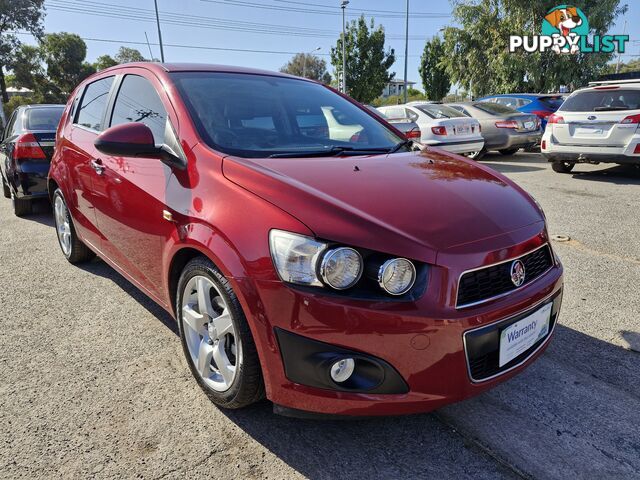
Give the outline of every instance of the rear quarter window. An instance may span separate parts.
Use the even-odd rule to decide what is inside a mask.
[[[572,112],[616,111],[633,110],[640,109],[640,90],[622,89],[614,90],[595,90],[579,92],[569,97],[561,106],[561,111]]]

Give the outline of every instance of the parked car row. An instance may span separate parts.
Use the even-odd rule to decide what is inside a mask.
[[[19,156],[7,178],[12,198],[31,193],[45,185],[53,205],[55,228],[61,253],[72,265],[99,256],[176,318],[186,362],[197,383],[217,406],[240,409],[266,396],[280,414],[387,415],[426,411],[476,395],[523,371],[548,345],[558,321],[563,291],[563,268],[551,245],[544,214],[535,200],[505,176],[472,160],[414,144],[378,115],[319,83],[282,74],[234,67],[146,63],[110,67],[84,80],[72,94],[59,121],[49,173],[27,178],[23,158],[39,160],[52,137],[35,136],[52,122],[35,122],[35,106],[19,111],[23,129],[7,138],[29,152]],[[485,146],[479,121],[449,106],[417,103],[402,107],[422,132],[419,140],[455,151],[479,151]],[[517,118],[518,128],[527,128],[529,120]]]

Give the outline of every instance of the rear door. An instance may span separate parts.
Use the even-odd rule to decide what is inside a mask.
[[[94,179],[99,173],[100,152],[94,146],[95,139],[104,128],[104,118],[115,76],[110,76],[93,81],[86,86],[78,103],[73,113],[72,125],[69,129],[67,139],[61,146],[62,150],[61,154],[67,167],[69,181],[65,192],[67,203],[75,221],[75,225],[84,241],[90,244],[95,248],[101,249],[100,234],[96,224],[95,205]]]
[[[146,290],[157,297],[162,299],[162,251],[167,238],[176,230],[174,224],[165,219],[166,201],[166,186],[172,174],[171,168],[157,159],[136,157],[111,156],[102,154],[102,174],[94,177],[96,197],[95,202],[97,222],[103,237],[103,252]],[[166,137],[175,135],[173,125],[177,126],[177,118],[160,82],[145,69],[128,69],[118,86],[107,124],[113,126],[131,122],[145,123],[152,130],[157,146],[168,142]],[[172,111],[173,123],[172,125],[168,111]]]
[[[640,89],[623,88],[606,86],[578,92],[567,99],[555,114],[563,118],[562,123],[552,123],[552,133],[558,143],[568,145],[575,145],[613,147],[621,148],[626,146],[631,140],[640,122]]]

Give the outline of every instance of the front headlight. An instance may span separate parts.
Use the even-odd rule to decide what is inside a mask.
[[[270,239],[270,248],[272,257],[278,273],[281,279],[286,282],[311,286],[323,286],[322,282],[318,278],[317,273],[317,264],[322,252],[327,248],[327,244],[306,236],[278,230],[271,230],[269,235]]]
[[[363,261],[361,256],[356,250],[346,247],[342,247],[333,249],[324,254],[320,267],[320,274],[324,282],[331,287],[337,290],[343,290],[351,287],[355,285],[361,277],[363,269]]]

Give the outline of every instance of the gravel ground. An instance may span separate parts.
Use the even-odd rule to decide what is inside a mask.
[[[294,420],[273,415],[268,401],[241,412],[223,412],[210,403],[189,375],[172,319],[99,259],[79,268],[69,265],[59,252],[50,214],[46,209],[24,220],[11,214],[9,201],[0,201],[0,309],[3,327],[0,333],[0,477],[5,478],[158,477],[281,478],[640,478],[640,294],[640,244],[637,219],[640,208],[640,169],[581,165],[573,175],[556,175],[537,154],[518,154],[509,158],[490,154],[482,161],[514,178],[538,199],[548,215],[551,233],[570,235],[571,242],[553,244],[566,266],[566,288],[563,309],[554,341],[545,355],[520,376],[479,397],[430,414],[348,422]]]

